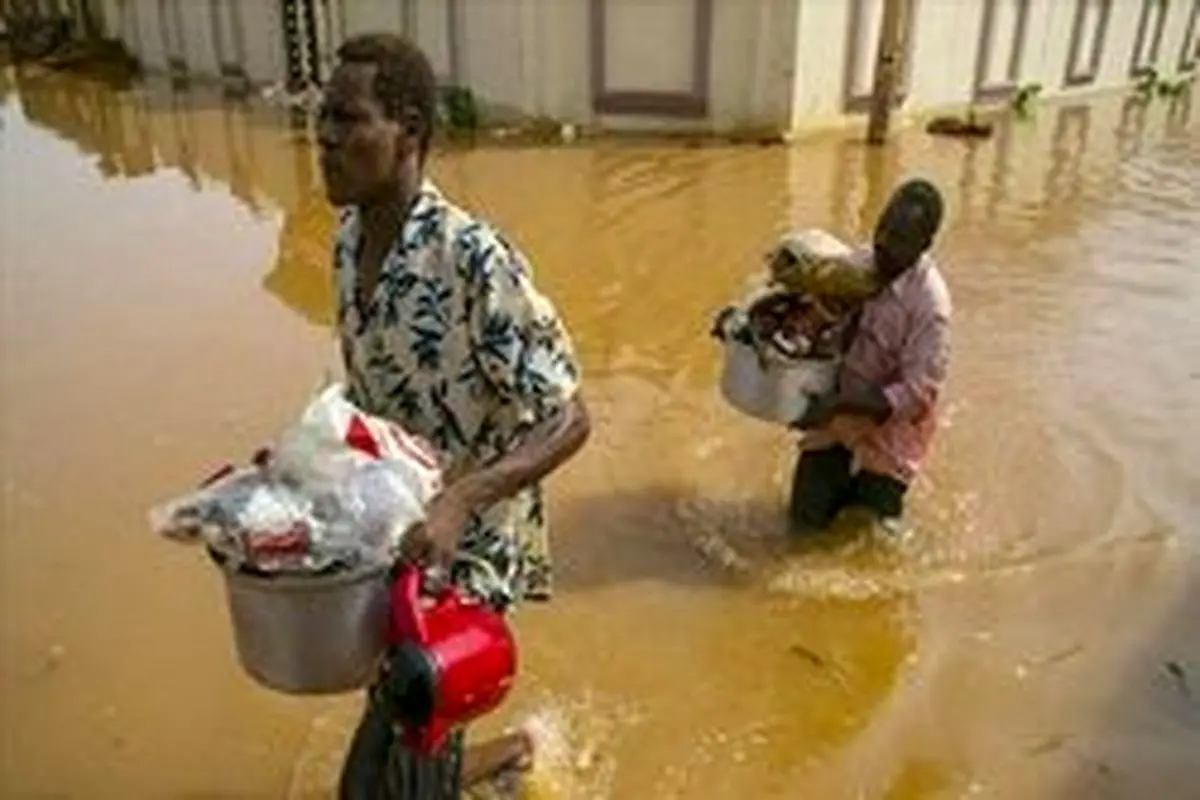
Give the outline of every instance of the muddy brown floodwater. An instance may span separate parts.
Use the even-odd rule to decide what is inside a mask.
[[[879,153],[837,135],[775,149],[602,146],[465,152],[437,157],[432,171],[450,194],[503,226],[526,249],[577,335],[597,424],[591,447],[551,485],[558,574],[557,601],[519,613],[524,669],[511,708],[489,726],[532,717],[546,736],[535,792],[542,798],[1196,798],[1200,764],[1200,145],[1189,106],[1107,99],[1048,107],[975,146],[908,131]],[[332,226],[306,144],[272,111],[225,106],[215,93],[120,92],[77,79],[7,71],[0,81],[2,320],[2,644],[3,796],[72,798],[327,797],[357,708],[355,698],[292,700],[255,687],[236,667],[219,578],[198,552],[159,541],[147,530],[145,511],[232,455],[247,454],[300,408],[332,358],[326,241]],[[731,413],[715,394],[719,355],[705,335],[710,314],[735,293],[772,239],[789,225],[822,226],[859,238],[896,180],[918,172],[938,181],[951,204],[940,252],[956,303],[955,352],[943,431],[911,506],[912,539],[899,549],[863,542],[798,553],[782,547],[780,514],[793,448],[787,435]]]

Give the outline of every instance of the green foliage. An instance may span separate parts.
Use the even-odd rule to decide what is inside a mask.
[[[1153,66],[1139,69],[1135,74],[1136,81],[1134,85],[1135,95],[1147,101],[1156,97],[1167,99],[1177,99],[1190,89],[1195,77],[1194,72],[1186,72],[1171,78],[1163,77]]]
[[[441,90],[439,100],[439,115],[441,124],[451,132],[472,132],[480,130],[483,123],[482,114],[478,103],[472,91],[467,87],[451,86]]]
[[[1026,118],[1032,115],[1032,106],[1034,102],[1040,94],[1043,88],[1041,84],[1037,83],[1032,83],[1021,86],[1015,94],[1011,102],[1012,107],[1016,114],[1021,118]]]

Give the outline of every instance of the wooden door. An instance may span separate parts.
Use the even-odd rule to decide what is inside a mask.
[[[1070,87],[1089,85],[1096,80],[1103,56],[1112,8],[1112,0],[1076,0],[1075,9],[1063,85]]]
[[[978,101],[1004,99],[1015,93],[1018,88],[1026,43],[1030,0],[984,0],[973,89],[974,98]]]
[[[643,0],[590,0],[591,19],[590,24],[591,77],[593,109],[601,114],[702,118],[709,114],[713,11],[714,0],[697,0],[673,2],[647,2]]]
[[[1128,73],[1132,77],[1139,76],[1149,69],[1157,69],[1166,19],[1169,13],[1169,0],[1142,0],[1137,30],[1132,48]]]
[[[1200,59],[1200,0],[1194,0],[1189,15],[1184,38],[1178,58],[1177,72],[1187,72],[1195,69]]]
[[[884,0],[850,0],[847,28],[846,55],[843,76],[843,110],[848,113],[861,113],[869,109],[873,89],[876,58],[881,29]],[[906,101],[910,89],[915,40],[916,22],[921,0],[910,0],[907,18],[902,23],[904,34],[901,55],[900,77],[895,94],[895,105],[900,106]]]

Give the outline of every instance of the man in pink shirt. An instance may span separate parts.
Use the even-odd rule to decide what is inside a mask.
[[[943,201],[937,189],[925,180],[911,180],[895,191],[877,222],[871,255],[887,285],[863,307],[843,363],[835,392],[816,402],[796,426],[805,432],[793,482],[790,516],[796,534],[823,532],[845,508],[861,508],[883,523],[900,518],[907,490],[918,473],[936,432],[938,404],[948,365],[951,306],[948,289],[928,252],[943,220]]]

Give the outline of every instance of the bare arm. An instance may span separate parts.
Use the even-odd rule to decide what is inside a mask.
[[[560,467],[580,450],[590,435],[590,419],[583,399],[577,395],[555,414],[531,429],[521,444],[503,457],[491,464],[465,475],[449,487],[448,491],[469,510],[479,512],[531,485],[536,484]]]

